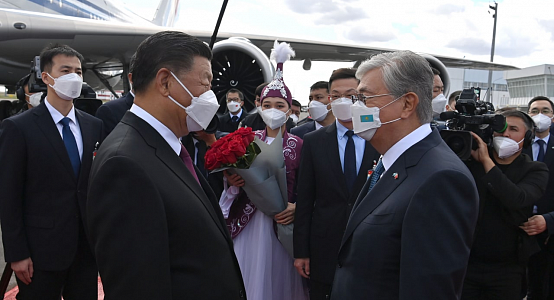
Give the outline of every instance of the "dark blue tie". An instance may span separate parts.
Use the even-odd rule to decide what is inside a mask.
[[[348,138],[346,145],[344,157],[344,174],[346,178],[347,186],[349,191],[351,191],[357,176],[356,163],[356,157],[355,144],[353,138],[354,133],[352,130],[348,130],[345,135],[349,137]]]
[[[68,117],[65,117],[58,122],[63,125],[62,134],[64,143],[71,163],[73,168],[74,174],[77,178],[80,170],[81,161],[76,141],[74,136],[70,128],[69,124],[70,120]]]
[[[239,117],[238,116],[234,116],[231,118],[233,123],[239,122],[238,121]]]
[[[539,144],[539,151],[537,157],[537,161],[543,162],[544,161],[545,151],[544,152],[545,141],[541,139],[539,139],[535,142]]]
[[[376,184],[384,170],[384,167],[382,161],[383,160],[379,160],[378,164],[377,164],[372,173],[370,181],[370,185],[368,189],[368,194],[374,186]]]

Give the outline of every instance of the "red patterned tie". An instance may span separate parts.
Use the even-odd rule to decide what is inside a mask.
[[[199,184],[200,184],[194,168],[192,160],[188,152],[185,147],[181,144],[181,152],[179,156],[185,164],[188,169],[190,172],[194,177]]]

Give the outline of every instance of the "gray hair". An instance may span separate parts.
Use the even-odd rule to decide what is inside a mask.
[[[432,99],[433,79],[434,75],[429,64],[425,58],[410,51],[398,51],[393,52],[378,54],[363,62],[357,69],[356,76],[360,81],[364,75],[371,70],[381,68],[384,84],[387,89],[395,98],[403,95],[409,92],[414,92],[419,98],[419,103],[416,108],[416,113],[421,124],[432,122],[432,107],[431,103]]]

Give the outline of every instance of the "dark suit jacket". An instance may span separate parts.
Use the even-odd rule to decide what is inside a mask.
[[[115,100],[110,101],[100,106],[96,112],[95,116],[103,121],[105,133],[105,137],[111,132],[124,116],[125,112],[129,110],[134,102],[134,97],[130,92],[125,95]]]
[[[244,120],[247,115],[248,117],[248,113],[243,109],[242,113],[237,122],[233,122],[231,118],[230,113],[228,112],[221,116],[219,116],[219,121],[218,130],[222,132],[226,132],[230,133],[236,131],[238,128],[240,122]]]
[[[224,189],[223,184],[223,172],[209,173],[206,171],[204,175],[215,194],[217,200],[219,199]],[[196,153],[196,147],[193,139],[189,134],[181,139],[183,144],[187,150],[194,162],[194,156]],[[208,147],[204,141],[199,140],[199,145],[198,156],[204,158]]]
[[[290,132],[295,135],[303,139],[304,135],[313,131],[315,131],[315,121],[311,121],[303,124],[296,127],[292,128]],[[335,128],[336,130],[336,126],[335,124]]]
[[[245,294],[240,269],[233,250],[233,246],[216,198],[205,179],[197,172],[201,187],[180,158],[154,128],[131,112],[127,112],[122,120],[99,149],[91,171],[88,208],[88,226],[107,300],[118,299],[140,300],[145,299],[245,299]]]
[[[385,173],[368,195],[369,180],[363,187],[348,222],[339,253],[339,258],[331,298],[336,300],[361,299],[459,299],[478,213],[478,196],[473,179],[467,168],[442,140],[436,129],[431,134],[405,151]]]
[[[75,112],[82,135],[83,149],[80,173],[76,179],[62,138],[45,104],[41,104],[35,108],[3,121],[0,137],[0,181],[2,185],[0,196],[0,210],[5,258],[7,262],[15,262],[31,257],[35,269],[50,271],[67,270],[73,261],[78,249],[79,229],[83,222],[89,174],[95,144],[101,141],[103,136],[102,121],[75,108]]]
[[[367,178],[368,171],[379,158],[380,154],[367,141],[363,159],[353,190],[349,191],[346,187],[346,179],[343,173],[339,155],[336,122],[304,136],[304,143],[302,151],[298,182],[298,195],[295,215],[294,238],[294,257],[299,258],[310,258],[310,279],[331,285],[335,271],[339,246],[353,205]]]

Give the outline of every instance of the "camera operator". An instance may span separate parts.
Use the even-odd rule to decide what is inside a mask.
[[[543,194],[547,185],[548,169],[543,163],[534,161],[527,155],[521,152],[522,148],[530,145],[534,136],[534,122],[529,116],[521,112],[513,110],[501,113],[506,117],[507,128],[501,133],[493,133],[493,149],[489,149],[480,137],[472,131],[472,135],[479,147],[471,153],[473,160],[466,163],[475,179],[480,197],[480,211],[461,299],[499,299],[503,300],[516,299],[520,300],[521,284],[525,271],[525,267],[529,256],[538,250],[536,243],[519,228],[532,214],[533,205]]]

